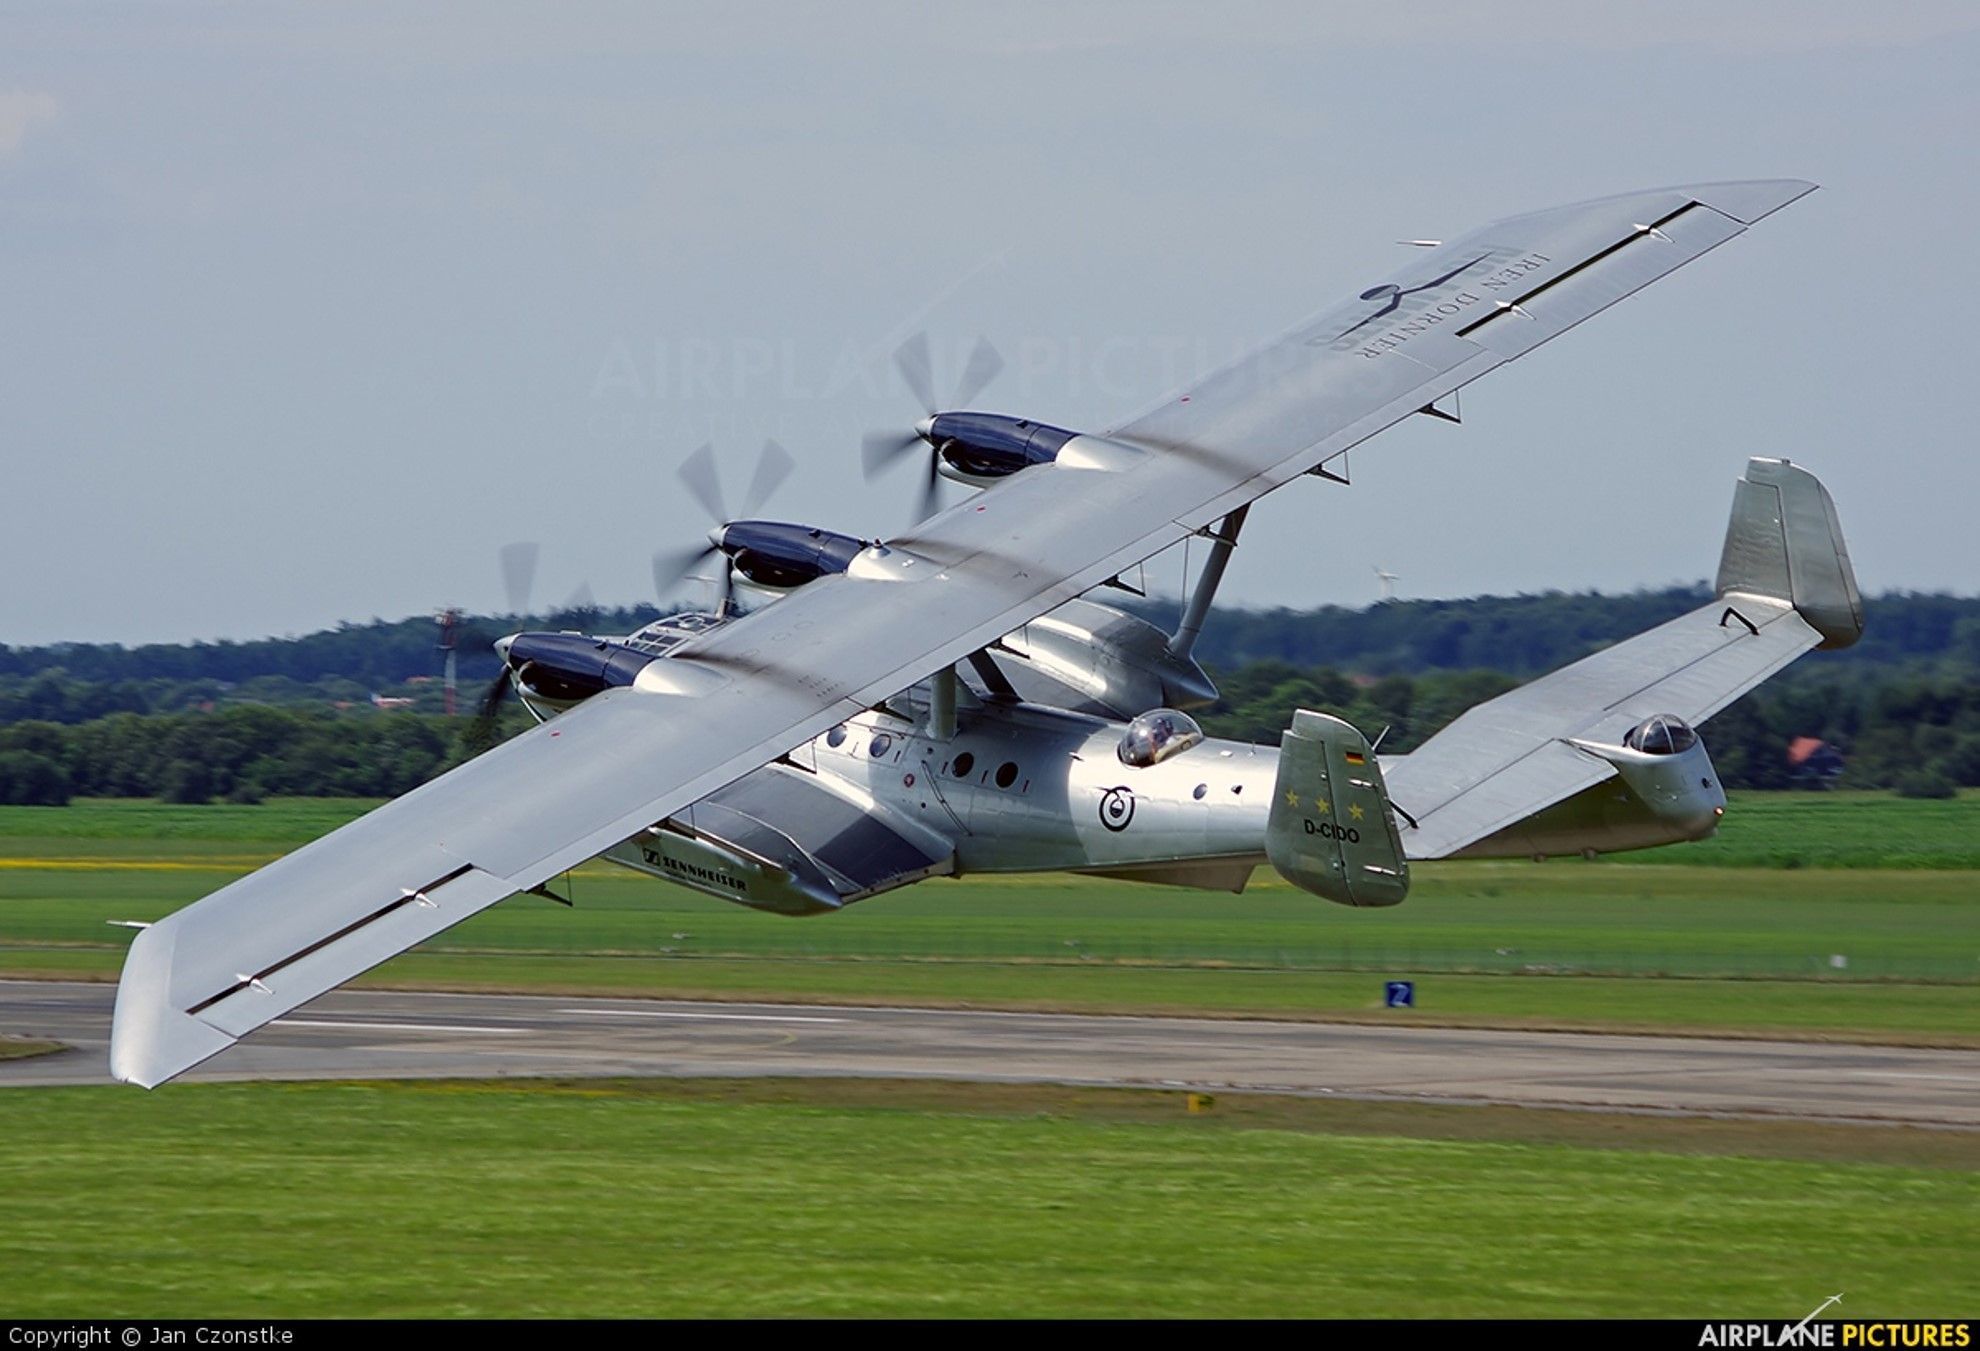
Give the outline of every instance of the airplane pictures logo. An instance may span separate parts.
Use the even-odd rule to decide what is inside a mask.
[[[1864,1348],[1868,1351],[1937,1351],[1941,1348],[1962,1351],[1972,1346],[1971,1324],[1964,1321],[1891,1320],[1843,1320],[1817,1323],[1816,1318],[1843,1300],[1841,1292],[1828,1298],[1797,1323],[1717,1322],[1704,1324],[1696,1346],[1720,1348]]]

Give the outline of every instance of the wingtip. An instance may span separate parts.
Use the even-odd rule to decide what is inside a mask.
[[[1744,224],[1750,225],[1818,189],[1819,185],[1812,181],[1790,178],[1718,182],[1699,185],[1692,191],[1695,198],[1706,205]]]
[[[155,1087],[231,1046],[236,1038],[177,1009],[169,997],[174,943],[170,918],[141,932],[127,955],[119,983],[113,1016],[109,1064],[113,1079],[149,1089]]]

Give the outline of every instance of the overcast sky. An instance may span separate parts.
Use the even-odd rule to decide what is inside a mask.
[[[925,328],[945,383],[982,333],[1010,364],[978,404],[1079,428],[1118,422],[1196,372],[1371,283],[1406,259],[1394,240],[1445,237],[1499,216],[1644,186],[1739,177],[1810,177],[1824,190],[1465,393],[1462,428],[1415,418],[1353,453],[1354,487],[1296,483],[1255,510],[1224,595],[1245,604],[1366,603],[1384,566],[1408,597],[1655,585],[1710,576],[1733,482],[1748,454],[1789,455],[1830,483],[1865,590],[1980,588],[1972,310],[1980,291],[1980,4],[1947,3],[1560,3],[1508,4],[599,6],[0,6],[0,392],[6,477],[0,500],[1,642],[251,637],[455,605],[501,608],[500,545],[541,541],[540,605],[588,584],[608,602],[646,597],[649,554],[707,529],[672,470],[702,440],[721,451],[734,502],[766,435],[788,445],[802,467],[766,514],[872,535],[904,525],[912,478],[861,481],[859,434],[920,416],[887,362],[902,337]]]

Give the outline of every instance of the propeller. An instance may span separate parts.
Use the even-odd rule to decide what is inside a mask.
[[[527,615],[529,607],[540,550],[539,545],[533,542],[517,542],[502,547],[498,554],[510,615]]]
[[[752,519],[795,468],[795,461],[777,441],[766,438],[738,518],[729,516],[712,447],[704,443],[681,464],[676,475],[713,524],[706,545],[656,551],[651,562],[656,596],[664,602],[672,588],[708,559],[722,554],[722,531],[732,519]],[[718,590],[718,614],[729,611],[732,576],[726,559],[716,579]]]
[[[588,582],[580,583],[567,600],[563,608],[565,612],[575,614],[589,614],[598,608],[595,596]]]
[[[926,447],[927,467],[917,508],[916,523],[934,514],[940,507],[939,455],[930,438],[930,423],[942,409],[935,395],[930,346],[925,332],[917,332],[901,344],[894,354],[895,366],[907,388],[927,416],[906,432],[875,430],[862,438],[862,461],[866,477],[870,480],[882,474],[921,447]],[[987,338],[978,336],[946,408],[953,410],[965,409],[1004,368],[1004,360]]]
[[[478,704],[475,715],[463,734],[462,743],[470,756],[480,755],[493,747],[497,742],[503,705],[512,693],[514,683],[511,670],[505,661],[500,671],[484,693]]]
[[[541,550],[537,543],[525,541],[503,546],[497,553],[510,615],[525,616],[530,615],[536,573]],[[584,625],[595,618],[598,606],[588,581],[580,584],[560,608],[552,612]]]

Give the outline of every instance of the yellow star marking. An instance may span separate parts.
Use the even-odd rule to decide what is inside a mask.
[[[1287,807],[1297,808],[1300,800],[1296,792],[1290,789],[1285,793]]]
[[[1364,815],[1364,809],[1359,803],[1354,804],[1350,804],[1349,811],[1352,818],[1358,821],[1362,819]]]
[[[1331,814],[1332,809],[1329,801],[1324,798],[1316,799],[1314,806],[1317,813],[1322,815]]]

